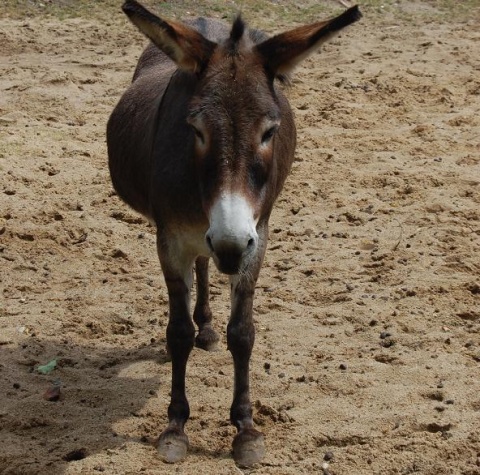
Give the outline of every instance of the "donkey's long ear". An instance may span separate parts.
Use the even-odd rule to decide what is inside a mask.
[[[261,43],[256,47],[269,71],[275,76],[281,76],[290,73],[297,64],[304,59],[343,28],[360,19],[362,16],[357,6],[353,6],[337,17],[325,21],[299,27],[281,34],[275,36]]]
[[[179,68],[191,72],[199,72],[207,63],[216,45],[216,43],[210,41],[195,30],[178,22],[169,20],[167,21],[156,16],[134,0],[127,0],[124,4],[122,8],[125,13],[144,35],[148,37],[152,42],[175,62]]]

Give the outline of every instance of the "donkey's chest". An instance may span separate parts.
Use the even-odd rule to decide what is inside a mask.
[[[185,259],[190,260],[200,256],[210,257],[210,251],[205,240],[205,234],[208,229],[208,225],[203,225],[202,223],[174,222],[170,222],[166,226],[158,225],[158,232],[160,239],[164,242],[168,242],[168,252],[172,258],[174,256],[181,260]]]

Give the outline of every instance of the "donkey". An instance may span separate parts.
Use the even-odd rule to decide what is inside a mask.
[[[186,364],[193,346],[208,350],[214,349],[219,339],[212,326],[212,315],[209,305],[208,264],[211,257],[220,272],[229,275],[231,291],[231,313],[227,328],[227,344],[234,363],[234,393],[229,418],[238,431],[233,441],[233,457],[239,466],[250,466],[260,461],[265,453],[263,434],[254,428],[249,391],[249,362],[254,342],[254,325],[252,315],[254,292],[267,245],[269,217],[293,162],[296,142],[296,131],[290,106],[278,83],[287,82],[293,68],[339,30],[359,19],[361,15],[357,7],[352,7],[336,18],[300,27],[270,38],[260,31],[248,28],[239,16],[230,28],[217,20],[201,18],[184,23],[159,18],[134,0],[124,2],[123,10],[129,18],[151,41],[140,57],[131,84],[112,113],[107,125],[107,139],[110,173],[115,190],[124,201],[155,224],[157,231],[157,250],[169,296],[169,319],[166,332],[172,367],[171,400],[168,409],[168,425],[158,438],[157,448],[164,461],[172,463],[182,460],[187,454],[188,439],[183,429],[190,412],[185,390]],[[198,329],[196,337],[190,311],[190,297],[195,267],[197,294],[193,317]]]

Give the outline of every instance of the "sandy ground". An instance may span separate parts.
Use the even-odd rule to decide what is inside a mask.
[[[301,66],[289,94],[296,113],[299,135],[297,162],[272,217],[270,246],[258,285],[255,309],[257,337],[252,364],[252,395],[257,425],[265,432],[268,454],[263,464],[247,473],[356,475],[369,474],[480,475],[480,36],[478,11],[468,18],[438,17],[431,3],[403,3],[384,15],[365,6],[366,17]],[[154,229],[130,210],[113,194],[106,165],[105,122],[129,80],[145,40],[119,14],[106,20],[29,18],[24,20],[0,19],[0,268],[2,296],[0,314],[0,474],[237,474],[229,448],[234,431],[227,420],[232,391],[232,364],[224,341],[229,302],[225,277],[213,273],[212,304],[223,340],[217,353],[193,350],[188,369],[188,392],[193,416],[187,426],[192,448],[186,461],[175,467],[163,464],[148,441],[165,427],[171,369],[165,354],[167,298],[155,251]],[[55,379],[61,382],[61,399],[55,403],[43,398]],[[35,367],[57,359],[57,368],[48,375],[40,374]]]

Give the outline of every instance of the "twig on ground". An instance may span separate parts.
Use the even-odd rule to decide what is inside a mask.
[[[396,251],[402,240],[403,234],[403,229],[402,225],[399,221],[395,219],[395,220],[398,224],[400,228],[400,235],[398,239],[398,241],[394,246],[392,250],[392,251]]]

